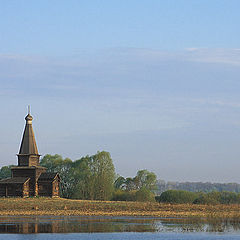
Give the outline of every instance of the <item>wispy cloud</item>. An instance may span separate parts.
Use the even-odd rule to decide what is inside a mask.
[[[227,107],[236,108],[240,108],[240,100],[235,102],[227,100],[217,99],[212,99],[207,98],[203,99],[192,99],[192,102],[194,102],[207,105],[214,106]]]
[[[128,93],[141,92],[149,94],[153,94],[154,90],[162,94],[182,94],[187,88],[190,93],[197,89],[200,94],[216,91],[222,92],[231,86],[226,84],[229,72],[225,72],[224,65],[238,67],[231,73],[231,81],[236,81],[239,73],[237,69],[240,64],[240,49],[211,49],[191,48],[180,51],[163,51],[154,49],[136,48],[115,48],[113,49],[105,49],[100,51],[79,53],[73,56],[53,57],[48,57],[0,54],[0,81],[3,87],[10,88],[13,86],[17,88],[37,88],[61,91],[72,92],[81,89],[85,92],[90,91],[95,94],[101,89],[104,94],[114,93],[116,95]],[[230,91],[234,92],[239,86]],[[214,69],[211,67],[214,62]]]
[[[240,49],[213,49],[195,48],[189,48],[191,49],[186,49],[186,53],[184,54],[186,58],[186,59],[194,61],[204,62],[209,63],[217,63],[228,64],[238,66],[240,66]]]

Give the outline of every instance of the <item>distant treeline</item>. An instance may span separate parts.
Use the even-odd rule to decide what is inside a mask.
[[[188,196],[191,199],[186,202],[202,203],[212,201],[212,194],[215,194],[213,202],[222,203],[224,195],[230,196],[232,202],[237,203],[240,196],[236,193],[240,193],[240,184],[234,183],[223,184],[217,183],[185,182],[186,183],[172,182],[166,182],[162,180],[157,180],[156,174],[145,169],[137,172],[136,176],[132,177],[124,177],[116,174],[114,165],[109,152],[102,151],[90,156],[88,155],[77,160],[73,161],[68,158],[62,158],[62,156],[57,154],[53,155],[48,154],[41,158],[40,165],[47,168],[47,172],[57,172],[60,174],[61,184],[61,197],[75,199],[98,200],[132,201],[155,201],[155,196],[159,194],[158,201],[174,202],[181,201],[182,193],[185,200]],[[11,176],[11,169],[12,165],[8,166],[3,166],[0,170],[0,179],[6,178]],[[172,197],[170,200],[164,200],[164,196],[169,196],[170,193]],[[184,191],[169,191],[167,190],[186,190]],[[206,200],[210,195],[210,201]],[[178,200],[171,200],[175,197]],[[216,193],[214,192],[224,192],[222,193]],[[232,192],[231,194],[225,192]]]
[[[223,183],[197,182],[166,182],[163,180],[159,180],[158,179],[157,184],[156,194],[160,195],[163,192],[169,190],[182,190],[194,192],[210,192],[215,191],[220,192],[227,191],[231,192],[240,193],[240,184],[236,183]]]
[[[240,204],[240,193],[230,192],[222,191],[224,192],[215,192],[215,191],[207,193],[199,192],[193,192],[181,190],[168,190],[155,197],[156,201],[163,203],[182,204],[188,204],[186,203],[193,204],[209,204],[213,205],[218,204]]]

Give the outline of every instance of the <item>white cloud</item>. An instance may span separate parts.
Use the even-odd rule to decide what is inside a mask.
[[[207,99],[192,99],[192,102],[194,102],[202,104],[210,105],[214,106],[227,107],[236,108],[240,108],[240,101],[236,102],[238,101],[235,102],[223,99],[211,99],[205,98]]]
[[[190,61],[195,61],[209,63],[215,63],[228,64],[238,66],[240,65],[240,49],[217,49],[199,48],[190,48],[185,50],[187,51],[185,53],[184,51],[182,56],[183,58]]]

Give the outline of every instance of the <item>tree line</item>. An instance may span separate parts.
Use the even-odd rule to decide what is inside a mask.
[[[191,183],[165,182],[162,180],[157,180],[156,174],[145,169],[137,172],[136,176],[132,177],[124,177],[116,174],[114,165],[109,152],[103,151],[90,156],[88,155],[74,161],[68,158],[64,158],[57,154],[53,155],[47,154],[40,161],[40,165],[47,168],[47,172],[59,172],[61,181],[61,197],[75,199],[98,200],[133,201],[154,201],[172,203],[197,203],[201,204],[220,203],[240,203],[240,184],[233,183],[229,184],[209,183]],[[11,168],[13,165],[3,166],[0,170],[0,180],[11,176]]]
[[[225,191],[221,192],[214,191],[206,193],[202,192],[193,192],[181,190],[168,190],[164,192],[159,196],[156,196],[156,201],[163,203],[180,204],[207,204],[211,205],[220,204],[240,204],[240,193],[230,192]]]
[[[220,192],[226,191],[240,193],[240,184],[236,183],[220,183],[200,182],[166,182],[163,180],[157,180],[156,194],[160,195],[163,192],[169,190],[182,190],[194,192],[217,192],[215,191]]]
[[[54,155],[46,154],[40,161],[40,165],[47,168],[47,172],[58,172],[61,180],[61,197],[75,199],[98,200],[147,201],[155,201],[153,192],[156,188],[156,175],[153,173],[146,170],[142,170],[138,171],[136,176],[132,178],[131,177],[125,178],[116,174],[114,165],[109,152],[103,151],[90,156],[88,155],[77,160],[73,161],[69,158],[64,158],[60,155],[56,154]],[[11,168],[13,165],[5,166],[0,169],[0,180],[11,176]]]

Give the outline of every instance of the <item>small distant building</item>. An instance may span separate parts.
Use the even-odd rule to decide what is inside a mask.
[[[26,197],[37,196],[56,197],[60,197],[60,178],[58,173],[50,173],[46,172],[47,168],[40,166],[39,160],[40,156],[37,147],[33,130],[32,123],[33,117],[31,116],[29,111],[28,115],[25,117],[26,123],[19,152],[17,155],[18,159],[18,166],[11,168],[11,178],[8,178],[0,180],[0,197]]]

